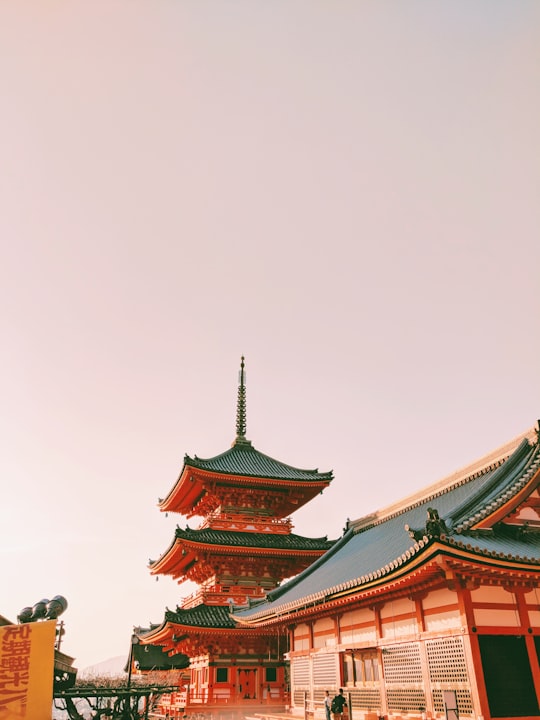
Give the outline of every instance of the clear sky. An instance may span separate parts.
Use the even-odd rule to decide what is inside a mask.
[[[335,471],[331,487],[293,517],[296,533],[339,537],[347,517],[357,518],[436,481],[532,427],[540,415],[540,3],[536,0],[393,0],[91,0],[5,0],[0,5],[0,229],[1,429],[0,613],[14,619],[21,607],[60,593],[67,597],[65,649],[81,668],[127,651],[132,627],[159,621],[189,590],[167,578],[152,579],[146,566],[170,545],[178,518],[161,514],[155,505],[174,485],[186,453],[208,458],[226,450],[234,439],[238,366],[244,353],[247,373],[247,436],[259,450],[292,465]]]

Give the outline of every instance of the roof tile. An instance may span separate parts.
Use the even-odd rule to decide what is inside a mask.
[[[333,478],[332,471],[320,473],[317,469],[299,469],[276,460],[258,451],[251,445],[238,443],[224,453],[208,459],[186,456],[184,460],[185,465],[209,471],[251,477],[257,477],[284,480],[323,482],[329,483]]]
[[[234,531],[218,530],[208,528],[200,529],[182,528],[176,527],[176,538],[183,540],[199,543],[237,547],[272,548],[287,550],[327,550],[334,544],[335,540],[329,540],[325,537],[321,538],[309,538],[291,533],[287,534],[278,534]]]

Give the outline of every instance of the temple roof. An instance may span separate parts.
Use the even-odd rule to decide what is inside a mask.
[[[250,443],[236,442],[231,448],[215,457],[204,459],[186,455],[179,478],[165,499],[159,499],[159,506],[162,511],[178,512],[190,517],[197,515],[207,515],[209,511],[223,502],[233,487],[272,494],[274,490],[282,489],[286,491],[267,498],[271,503],[273,516],[280,518],[289,515],[325,489],[333,479],[332,471],[320,472],[316,469],[300,469],[277,460],[255,449]],[[248,497],[258,507],[260,501],[255,501],[256,496],[252,491]]]
[[[235,622],[231,619],[230,607],[226,606],[214,606],[201,604],[189,609],[184,609],[177,607],[176,611],[166,610],[165,617],[165,623],[170,622],[182,626],[196,627],[200,629],[213,629],[217,628],[226,629],[233,629],[237,627]]]
[[[194,529],[177,527],[174,540],[158,560],[150,560],[149,566],[152,574],[170,574],[177,578],[185,575],[186,569],[208,554],[225,556],[234,555],[268,558],[272,557],[294,563],[291,569],[296,573],[308,563],[330,549],[335,541],[325,538],[309,538],[290,533],[275,534],[267,532],[251,532],[222,530],[206,528]]]
[[[163,622],[159,625],[152,625],[148,632],[138,635],[141,645],[152,644],[162,646],[165,652],[178,653],[198,654],[204,645],[217,636],[231,640],[235,637],[249,638],[253,642],[259,642],[265,634],[264,630],[239,625],[232,618],[230,606],[224,606],[200,604],[191,608],[185,609],[178,607],[173,611],[167,608]]]
[[[176,538],[198,544],[205,544],[229,547],[250,548],[275,548],[281,550],[304,551],[317,551],[329,549],[335,542],[324,537],[320,538],[309,538],[291,533],[287,534],[257,533],[235,531],[217,530],[208,528],[200,529],[183,529],[176,527]]]
[[[250,444],[236,442],[231,448],[216,456],[206,459],[186,455],[184,459],[185,466],[206,470],[215,473],[239,476],[265,478],[277,480],[317,482],[332,480],[332,471],[322,473],[315,469],[300,469],[277,460],[257,450]]]
[[[303,469],[282,462],[257,450],[246,437],[246,395],[244,361],[242,356],[238,394],[236,421],[236,436],[231,448],[210,458],[185,455],[183,467],[177,480],[167,496],[158,502],[160,509],[165,512],[178,512],[189,517],[196,515],[205,516],[217,507],[227,503],[233,488],[257,490],[259,494],[258,499],[253,493],[249,496],[258,508],[261,491],[271,491],[278,488],[287,489],[278,497],[273,497],[271,505],[273,516],[282,518],[298,509],[329,485],[333,478],[333,471],[321,472],[317,469]]]
[[[534,431],[529,431],[486,458],[415,495],[378,512],[348,523],[345,533],[328,552],[292,580],[268,593],[266,600],[248,609],[237,609],[234,616],[244,622],[254,622],[304,607],[309,603],[321,602],[335,594],[392,582],[393,577],[404,574],[408,565],[420,564],[423,555],[431,552],[434,545],[448,552],[462,551],[481,560],[514,563],[540,571],[540,495],[537,488],[540,484],[540,454],[538,438]]]
[[[319,473],[318,469],[300,469],[281,462],[256,450],[246,438],[246,404],[245,363],[242,355],[239,378],[236,420],[236,437],[231,448],[216,456],[206,459],[185,455],[184,465],[215,473],[239,476],[265,478],[280,480],[309,481],[321,482],[321,480],[328,481],[332,480],[332,472]]]

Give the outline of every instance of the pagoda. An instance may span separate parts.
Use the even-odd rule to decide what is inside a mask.
[[[233,606],[249,607],[261,601],[285,579],[298,574],[334,545],[327,537],[309,538],[293,533],[290,515],[328,487],[332,479],[332,472],[300,469],[274,459],[258,451],[246,437],[246,392],[244,359],[242,356],[239,377],[235,439],[230,449],[209,459],[186,456],[179,477],[167,496],[158,503],[160,511],[177,513],[188,518],[198,517],[202,519],[197,529],[177,527],[171,544],[160,557],[148,565],[153,575],[169,575],[180,583],[190,580],[198,584],[198,590],[173,611],[167,609],[162,623],[138,635],[141,645],[158,645],[169,655],[184,654],[190,661],[189,687],[167,699],[168,705],[159,709],[173,719],[194,710],[220,713],[220,717],[237,717],[256,710],[260,704],[267,710],[283,710],[288,702],[288,680],[284,655],[287,651],[287,634],[274,630],[253,629],[237,623],[232,616]]]

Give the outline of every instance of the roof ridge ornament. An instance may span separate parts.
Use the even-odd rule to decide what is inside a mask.
[[[425,537],[430,538],[437,538],[444,537],[448,534],[449,529],[444,519],[440,517],[437,509],[428,506],[427,511],[427,517],[425,529],[415,529],[406,523],[404,527],[411,538],[418,542]]]
[[[236,437],[232,447],[238,445],[251,446],[251,442],[246,439],[246,387],[245,383],[246,379],[244,356],[241,356],[241,361],[239,375],[238,395],[237,400],[236,425]]]

